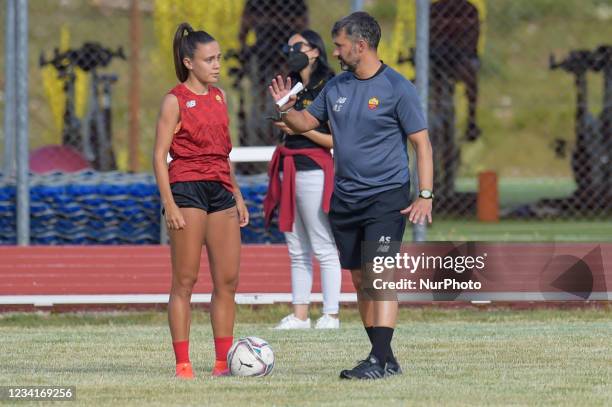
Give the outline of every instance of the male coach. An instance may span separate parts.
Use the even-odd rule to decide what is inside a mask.
[[[351,270],[353,283],[357,291],[360,314],[372,346],[369,356],[352,369],[342,371],[339,377],[347,379],[376,379],[403,373],[391,350],[391,342],[397,317],[398,300],[374,301],[362,294],[362,242],[401,242],[406,224],[405,215],[412,223],[431,222],[433,170],[432,151],[423,114],[415,88],[412,83],[378,59],[377,48],[381,34],[380,25],[366,12],[356,12],[334,23],[332,34],[335,47],[333,55],[337,57],[344,72],[330,80],[313,103],[306,110],[298,111],[292,108],[296,100],[294,95],[280,108],[282,119],[291,129],[300,134],[318,127],[320,122],[329,121],[333,136],[335,168],[335,182],[329,218],[343,268]],[[410,205],[407,139],[414,146],[417,155],[420,192],[418,198]],[[286,95],[291,87],[291,82],[279,76],[273,80],[269,89],[275,101]]]

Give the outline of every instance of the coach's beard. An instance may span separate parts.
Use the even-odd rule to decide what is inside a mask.
[[[339,58],[340,66],[340,67],[343,71],[354,72],[355,72],[356,67],[356,63],[355,65],[351,65],[345,62],[343,59]]]

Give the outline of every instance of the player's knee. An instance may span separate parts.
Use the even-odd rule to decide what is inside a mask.
[[[358,291],[360,290],[361,286],[361,272],[360,270],[354,271],[354,269],[351,273],[351,276],[354,288]]]
[[[173,278],[172,287],[173,292],[180,295],[191,295],[193,288],[197,281],[197,276],[182,276]]]
[[[216,295],[234,295],[237,289],[238,283],[238,275],[225,276],[216,281],[214,287],[214,291]]]

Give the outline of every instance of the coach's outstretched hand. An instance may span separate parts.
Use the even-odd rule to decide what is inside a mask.
[[[407,216],[409,221],[415,224],[421,224],[427,219],[429,223],[432,223],[432,199],[418,198],[408,207],[399,212]]]
[[[269,87],[269,91],[273,98],[275,102],[279,100],[283,97],[289,93],[292,87],[291,79],[288,76],[284,83],[282,76],[278,75],[276,78],[272,79],[271,85]],[[286,111],[295,105],[297,99],[297,95],[292,95],[287,103],[279,108],[280,107],[276,106],[278,110],[282,111]]]

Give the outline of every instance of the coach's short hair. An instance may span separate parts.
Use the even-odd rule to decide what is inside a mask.
[[[373,49],[377,49],[381,35],[381,29],[379,24],[368,12],[358,11],[344,17],[335,23],[332,29],[332,37],[337,36],[341,30],[344,30],[347,36],[353,40],[362,39]]]

